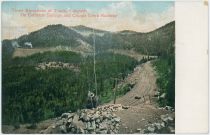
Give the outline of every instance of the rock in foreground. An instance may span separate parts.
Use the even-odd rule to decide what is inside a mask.
[[[47,134],[52,133],[63,133],[82,134],[117,134],[119,130],[121,119],[114,114],[115,111],[122,110],[122,105],[118,104],[112,104],[108,105],[100,106],[94,109],[83,109],[75,113],[64,113],[57,119],[58,120],[46,129],[40,132],[41,133]]]

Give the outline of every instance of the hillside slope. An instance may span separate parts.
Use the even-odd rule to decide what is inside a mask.
[[[93,46],[93,35],[95,38],[96,51],[104,51],[108,49],[115,49],[134,50],[142,54],[151,55],[156,55],[160,56],[162,55],[166,55],[169,49],[174,44],[175,38],[175,21],[167,24],[153,31],[146,33],[141,33],[133,31],[128,31],[128,30],[117,32],[111,32],[95,29],[93,34],[93,28],[86,27],[81,25],[72,27],[67,27],[60,24],[56,25],[50,25],[43,28],[39,30],[32,32],[27,35],[24,35],[16,39],[8,40],[3,40],[2,44],[3,46],[3,53],[10,53],[7,48],[16,47],[27,48],[26,43],[31,42],[33,48],[42,48],[51,47],[64,46],[74,48],[82,45],[85,50],[91,51],[91,46]]]

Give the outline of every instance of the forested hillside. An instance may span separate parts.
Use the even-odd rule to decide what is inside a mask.
[[[48,52],[41,54],[37,54],[24,58],[14,58],[8,66],[4,65],[2,72],[2,82],[3,86],[2,91],[3,110],[2,112],[3,116],[2,119],[4,124],[25,123],[25,122],[34,123],[41,120],[58,116],[63,112],[71,110],[71,111],[75,111],[80,108],[84,108],[86,103],[86,98],[88,90],[93,91],[94,87],[93,66],[93,60],[92,56],[85,58],[83,58],[79,55],[75,53],[62,51],[63,52]],[[119,55],[108,53],[96,55],[96,66],[98,89],[98,93],[101,97],[101,102],[109,101],[113,99],[113,95],[112,90],[114,86],[114,78],[118,78],[121,79],[131,72],[137,64],[137,61],[126,56]],[[39,63],[45,61],[55,61],[72,63],[79,66],[80,72],[76,72],[66,69],[58,69],[36,70],[35,66]]]

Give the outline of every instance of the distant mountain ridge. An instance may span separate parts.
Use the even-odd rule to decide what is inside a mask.
[[[97,29],[89,27],[82,25],[78,25],[76,26],[71,26],[68,28],[73,28],[79,31],[93,31],[94,30],[96,32],[108,32],[108,31]]]
[[[134,31],[129,30],[125,30],[117,32],[111,32],[92,28],[81,25],[68,27],[61,24],[49,25],[43,28],[36,31],[32,32],[27,35],[20,36],[19,38],[10,40],[3,40],[2,43],[4,47],[2,48],[11,48],[12,42],[16,42],[19,46],[25,48],[24,44],[27,42],[31,42],[34,48],[43,48],[50,47],[65,46],[74,48],[83,45],[90,50],[93,45],[93,37],[95,34],[96,50],[99,51],[103,51],[109,49],[121,49],[134,50],[141,53],[146,54],[158,55],[167,51],[167,48],[173,44],[175,40],[175,20],[153,31],[146,33],[142,33]]]

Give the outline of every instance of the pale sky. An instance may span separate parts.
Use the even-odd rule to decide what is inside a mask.
[[[154,2],[150,1],[146,2],[140,1],[122,1],[111,2],[113,1],[95,2],[91,1],[87,2],[66,1],[60,2],[53,1],[49,2],[44,1],[30,2],[12,1],[14,2],[2,2],[2,39],[9,39],[16,38],[20,36],[42,28],[48,25],[53,24],[62,24],[66,26],[84,25],[86,26],[104,30],[111,31],[131,30],[139,32],[148,32],[156,29],[174,20],[174,2],[170,1]],[[81,14],[99,14],[112,15],[116,15],[116,17],[101,17],[97,18],[93,17],[30,17],[26,16],[24,17],[20,15],[20,12],[14,12],[14,9],[21,10],[31,9],[32,10],[49,10],[53,9],[64,10],[86,10],[86,12]],[[67,14],[65,13],[58,13],[61,14]]]

